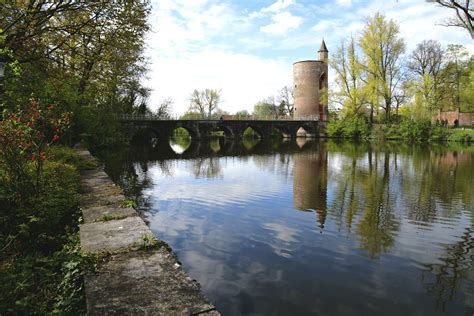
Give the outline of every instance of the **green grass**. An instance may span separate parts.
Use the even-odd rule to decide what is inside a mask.
[[[474,130],[472,129],[453,129],[455,130],[451,130],[450,134],[447,139],[448,141],[459,142],[467,143],[474,142]]]

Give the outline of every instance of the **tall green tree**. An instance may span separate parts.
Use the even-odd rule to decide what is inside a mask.
[[[338,89],[335,93],[335,101],[342,105],[343,115],[354,115],[363,114],[368,101],[367,89],[365,87],[364,79],[367,80],[367,73],[359,57],[356,52],[356,42],[352,36],[349,43],[342,42],[340,46],[332,57],[330,64],[336,72],[336,81]]]
[[[271,117],[275,118],[278,117],[279,111],[278,107],[275,103],[275,99],[271,97],[261,101],[254,105],[254,109],[253,113],[255,116],[262,117]]]
[[[441,90],[442,78],[441,73],[445,58],[445,52],[440,43],[433,40],[425,40],[417,45],[409,57],[408,67],[412,76],[413,87],[418,95],[419,100],[427,110],[431,116],[435,110],[440,109],[442,103],[440,102],[442,97]]]
[[[443,97],[441,101],[444,110],[449,110],[460,109],[466,111],[470,109],[472,110],[472,93],[470,88],[472,88],[471,73],[473,64],[468,52],[464,46],[460,45],[448,45],[446,53],[446,63],[442,70],[441,75],[443,79],[440,89]]]
[[[371,101],[374,105],[383,109],[385,121],[390,121],[392,107],[395,100],[396,90],[400,87],[403,77],[401,61],[401,57],[405,50],[405,45],[403,39],[399,38],[399,27],[395,21],[386,19],[382,13],[377,13],[368,20],[359,40],[359,44],[363,54],[363,62],[368,73],[366,88],[371,95]],[[371,114],[371,121],[373,120],[372,113]]]

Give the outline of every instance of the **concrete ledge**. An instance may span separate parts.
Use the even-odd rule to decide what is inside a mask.
[[[151,252],[141,251],[116,255],[103,265],[97,273],[86,277],[86,292],[88,311],[88,315],[191,315],[195,314],[210,315],[219,315],[213,305],[209,304],[200,291],[199,285],[188,277],[176,263],[175,258],[162,248]]]
[[[81,248],[87,252],[115,252],[139,247],[142,244],[144,244],[144,237],[155,238],[151,231],[141,218],[137,216],[122,219],[91,223],[80,225],[80,230]]]
[[[106,205],[113,206],[118,208],[122,207],[122,204],[125,199],[125,196],[121,194],[115,194],[111,193],[111,195],[107,195],[107,193],[96,193],[98,194],[90,193],[84,193],[79,196],[79,202],[82,207],[108,206]]]
[[[104,206],[95,206],[82,209],[84,223],[92,223],[98,221],[104,221],[114,219],[120,219],[125,217],[136,216],[138,215],[136,211],[132,208],[128,207],[123,208],[119,207],[119,208],[112,206],[106,205]]]

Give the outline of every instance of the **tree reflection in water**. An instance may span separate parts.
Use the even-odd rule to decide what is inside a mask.
[[[474,227],[466,229],[459,242],[452,245],[445,245],[445,254],[438,259],[442,262],[438,264],[426,264],[421,276],[421,280],[428,292],[434,296],[436,300],[436,307],[444,312],[448,303],[454,301],[467,303],[474,310]]]

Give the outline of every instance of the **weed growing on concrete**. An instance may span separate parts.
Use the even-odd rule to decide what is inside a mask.
[[[126,215],[118,215],[104,214],[96,220],[94,221],[97,222],[104,222],[108,221],[117,220],[123,219],[127,217]]]
[[[155,247],[159,244],[158,241],[155,236],[149,234],[145,234],[141,236],[141,242],[139,246],[140,249],[145,249]]]
[[[127,207],[136,208],[137,206],[137,205],[135,201],[130,199],[125,199],[121,201],[120,206],[123,208],[129,208]]]

